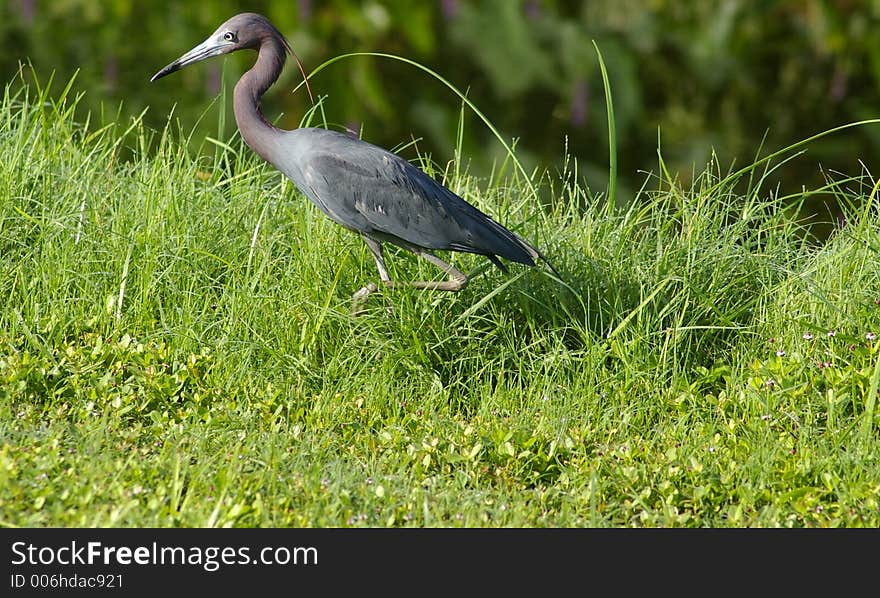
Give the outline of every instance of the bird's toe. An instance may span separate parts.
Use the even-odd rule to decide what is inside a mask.
[[[371,282],[366,285],[354,293],[352,297],[351,313],[356,316],[361,314],[365,311],[364,306],[370,294],[377,291],[378,289],[377,285]]]

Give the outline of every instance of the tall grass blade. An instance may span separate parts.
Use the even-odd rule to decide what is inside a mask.
[[[609,146],[609,169],[608,202],[609,214],[613,212],[616,205],[617,163],[616,130],[611,87],[605,63],[601,52],[597,44],[594,39],[593,43],[597,56],[601,72],[606,103]]]

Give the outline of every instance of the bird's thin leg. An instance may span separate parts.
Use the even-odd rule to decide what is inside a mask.
[[[390,286],[391,282],[384,262],[382,247],[380,243],[365,235],[361,235],[363,239],[373,255],[382,283]],[[375,283],[370,282],[352,295],[352,302],[351,311],[353,315],[358,315],[362,313],[364,304],[371,293],[375,292],[378,288]]]
[[[402,247],[418,256],[427,260],[445,272],[450,280],[418,280],[410,282],[403,282],[391,280],[385,267],[385,261],[382,257],[382,246],[375,240],[365,236],[364,239],[376,259],[376,265],[379,269],[379,276],[386,287],[394,287],[398,286],[411,287],[428,291],[459,291],[467,286],[468,278],[466,274],[454,266],[445,262],[429,251],[408,243],[397,243]]]
[[[425,259],[440,269],[450,277],[448,281],[412,281],[408,282],[396,281],[391,281],[385,270],[381,255],[381,247],[375,240],[369,239],[367,243],[376,257],[383,284],[388,287],[403,286],[426,290],[439,290],[455,292],[462,290],[468,285],[469,277],[453,266],[447,263],[425,249],[412,245],[399,242],[399,245],[417,256]],[[379,250],[373,249],[374,244]]]
[[[418,256],[425,259],[442,270],[449,276],[449,280],[445,281],[415,281],[403,283],[396,283],[426,290],[439,290],[455,292],[462,290],[467,286],[469,277],[453,266],[445,262],[433,254],[425,250],[418,248],[407,248]]]
[[[443,270],[451,279],[447,281],[429,281],[397,282],[391,281],[384,260],[383,250],[380,242],[366,235],[361,235],[373,255],[379,274],[381,283],[386,287],[403,286],[429,290],[459,291],[467,285],[468,277],[457,269],[424,250],[414,246],[405,246],[405,248],[416,255],[424,258]],[[356,315],[361,314],[365,303],[370,294],[378,290],[378,286],[372,282],[359,289],[352,297],[352,313]]]
[[[390,282],[390,278],[388,274],[384,260],[383,252],[381,244],[377,241],[365,235],[362,235],[363,239],[373,255],[380,276],[380,280],[386,284]]]
[[[469,281],[469,277],[453,266],[447,263],[428,251],[418,247],[409,245],[401,245],[407,250],[428,261],[446,273],[450,280],[443,281],[413,281],[407,282],[391,281],[384,260],[381,243],[363,234],[363,239],[373,255],[379,272],[381,283],[387,287],[403,286],[425,290],[438,290],[456,292],[465,288]],[[378,286],[372,282],[359,289],[352,297],[352,313],[357,316],[363,312],[363,307],[370,294],[378,290]]]

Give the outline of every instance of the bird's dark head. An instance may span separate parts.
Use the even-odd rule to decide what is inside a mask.
[[[162,69],[150,79],[154,81],[193,63],[212,57],[244,49],[257,49],[264,43],[279,43],[283,49],[293,53],[283,36],[266,17],[255,13],[241,13],[231,18],[225,22],[203,42]]]

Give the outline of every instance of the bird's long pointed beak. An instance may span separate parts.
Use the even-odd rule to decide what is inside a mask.
[[[180,57],[157,72],[150,80],[151,82],[155,81],[188,65],[226,52],[230,50],[234,43],[223,40],[217,40],[212,37],[192,49]]]

